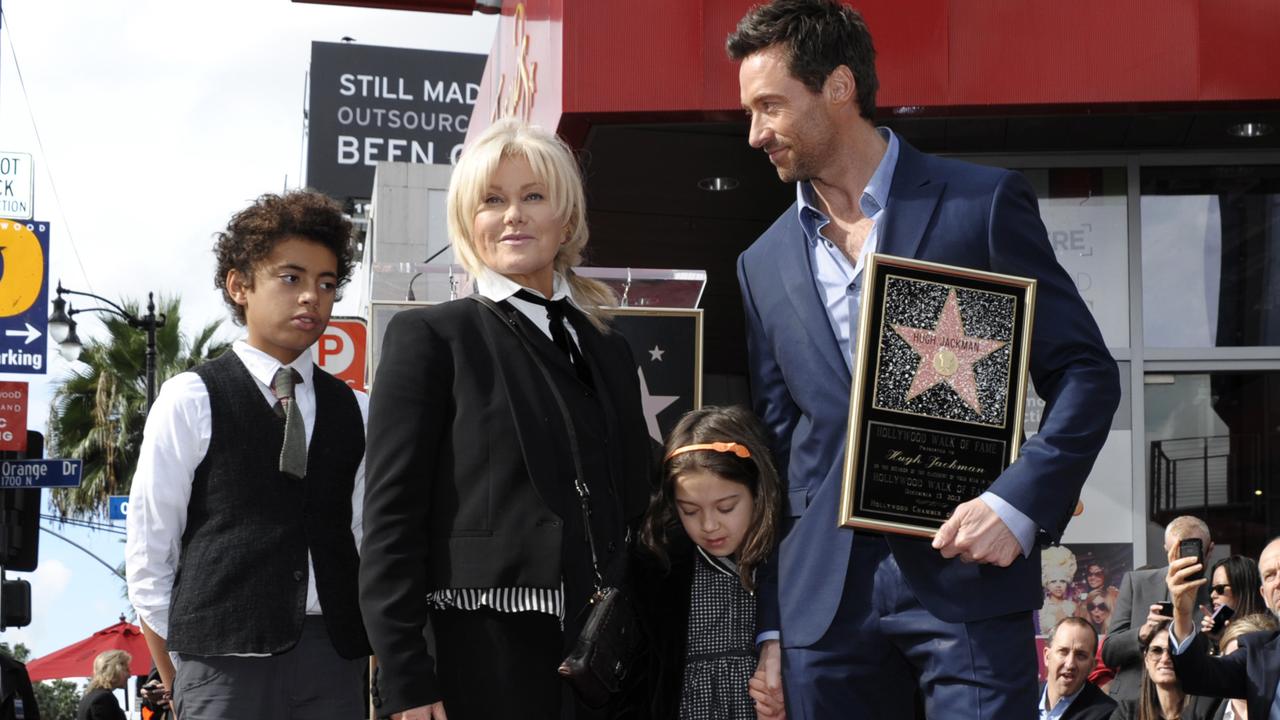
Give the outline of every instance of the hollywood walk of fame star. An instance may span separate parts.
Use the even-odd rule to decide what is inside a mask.
[[[906,398],[908,402],[940,383],[947,385],[978,415],[982,414],[981,404],[977,396],[977,381],[973,368],[974,364],[1006,344],[1002,341],[966,335],[960,315],[954,287],[948,294],[935,328],[925,329],[895,324],[890,327],[921,357]]]
[[[657,442],[662,444],[663,440],[657,417],[660,412],[678,400],[680,396],[659,396],[650,394],[643,368],[637,367],[639,378],[643,412],[649,435]]]
[[[656,343],[654,348],[647,351],[651,357],[651,361],[663,361],[663,356],[666,351],[661,349]]]

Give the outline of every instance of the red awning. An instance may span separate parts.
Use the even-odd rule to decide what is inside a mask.
[[[96,632],[88,638],[27,663],[27,671],[32,682],[51,679],[91,677],[93,673],[93,660],[102,652],[115,649],[123,650],[131,654],[130,673],[134,675],[146,675],[151,669],[151,657],[140,628],[121,619],[118,623]]]

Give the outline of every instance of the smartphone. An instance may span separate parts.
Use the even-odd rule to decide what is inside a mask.
[[[1167,617],[1173,617],[1173,605],[1172,601],[1163,601],[1159,603],[1160,609],[1160,615]]]
[[[1190,538],[1179,541],[1179,558],[1196,557],[1202,566],[1204,564],[1203,551],[1203,544],[1201,538]],[[1203,567],[1200,572],[1189,579],[1198,579],[1204,576]]]
[[[1234,611],[1230,606],[1224,605],[1220,605],[1212,616],[1213,620],[1213,625],[1210,632],[1214,634],[1220,633],[1225,626],[1227,621],[1231,619],[1234,615]]]

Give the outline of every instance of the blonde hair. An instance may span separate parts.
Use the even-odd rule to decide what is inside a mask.
[[[1241,636],[1252,632],[1271,631],[1280,629],[1280,623],[1270,613],[1255,613],[1231,619],[1219,641],[1219,650],[1225,653],[1225,649],[1233,640],[1237,640]]]
[[[608,314],[603,308],[617,305],[617,297],[607,285],[575,274],[572,269],[582,263],[582,254],[588,240],[588,231],[583,184],[572,150],[562,140],[540,128],[514,119],[505,119],[495,122],[466,147],[454,169],[447,196],[447,218],[450,238],[459,261],[474,278],[486,269],[476,251],[473,235],[474,221],[490,184],[502,161],[509,158],[522,158],[527,160],[535,176],[544,183],[557,218],[565,225],[568,241],[560,245],[552,267],[565,277],[572,297],[599,329],[604,330],[603,320]]]
[[[1058,545],[1045,548],[1041,551],[1042,574],[1042,585],[1047,585],[1050,581],[1059,580],[1069,582],[1074,576],[1077,570],[1077,561],[1073,552],[1065,547]]]
[[[127,679],[132,658],[128,652],[121,650],[107,650],[96,656],[93,662],[93,676],[88,684],[88,688],[98,688],[113,690],[123,680]]]

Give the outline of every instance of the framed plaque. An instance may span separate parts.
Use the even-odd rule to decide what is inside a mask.
[[[1019,454],[1036,284],[1035,280],[873,253],[864,267],[839,522],[844,526],[931,538],[958,505],[980,495]]]

